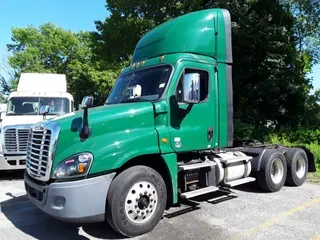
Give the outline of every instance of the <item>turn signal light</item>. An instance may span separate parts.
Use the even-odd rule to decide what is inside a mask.
[[[85,170],[85,165],[82,163],[81,162],[78,166],[78,171],[79,173],[83,173]]]

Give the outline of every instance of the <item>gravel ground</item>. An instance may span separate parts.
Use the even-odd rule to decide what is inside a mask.
[[[268,239],[275,240],[296,239],[304,239],[320,240],[320,184],[306,183],[302,186],[297,188],[285,187],[278,193],[261,193],[254,182],[246,185],[232,189],[231,194],[226,192],[212,194],[203,198],[196,199],[198,204],[193,211],[175,216],[173,214],[186,208],[187,206],[171,209],[152,232],[136,239],[235,239]],[[14,173],[6,173],[0,172],[0,239],[87,239],[124,239],[117,234],[105,223],[79,225],[59,221],[47,215],[36,208],[30,203],[25,195],[22,177],[23,173],[19,171]]]

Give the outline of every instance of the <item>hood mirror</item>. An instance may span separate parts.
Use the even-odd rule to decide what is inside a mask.
[[[82,101],[81,105],[83,106],[81,107],[87,108],[91,108],[93,106],[93,102],[94,98],[91,96],[85,96]]]
[[[83,140],[89,138],[91,134],[91,128],[89,127],[88,118],[88,108],[90,108],[93,106],[93,102],[94,98],[91,96],[87,96],[83,98],[81,105],[82,105],[83,113],[83,124],[80,133],[80,138]]]
[[[47,119],[46,118],[47,113],[48,114],[50,110],[50,106],[46,105],[42,105],[44,106],[41,106],[40,110],[40,114],[44,115],[43,116],[43,120]]]

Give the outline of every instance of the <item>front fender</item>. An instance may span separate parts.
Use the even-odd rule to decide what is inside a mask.
[[[159,154],[160,152],[158,144],[158,137],[157,133],[154,128],[149,127],[147,128],[137,129],[124,132],[125,131],[114,132],[105,136],[103,135],[96,138],[95,146],[91,146],[96,150],[93,151],[94,157],[94,161],[89,173],[92,174],[97,173],[103,171],[113,170],[119,168],[129,160],[138,156],[150,154]]]

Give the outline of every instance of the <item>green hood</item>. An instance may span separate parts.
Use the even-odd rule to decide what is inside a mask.
[[[82,125],[83,111],[76,112],[51,120],[60,124],[60,132],[52,170],[62,161],[77,153],[84,152],[91,152],[94,156],[94,160],[90,170],[90,174],[118,168],[129,159],[138,156],[141,150],[145,154],[159,153],[158,140],[158,136],[154,126],[154,107],[152,103],[149,102],[135,103],[108,105],[100,107],[89,109],[88,120],[92,133],[90,137],[84,141],[80,140],[79,133]]]

